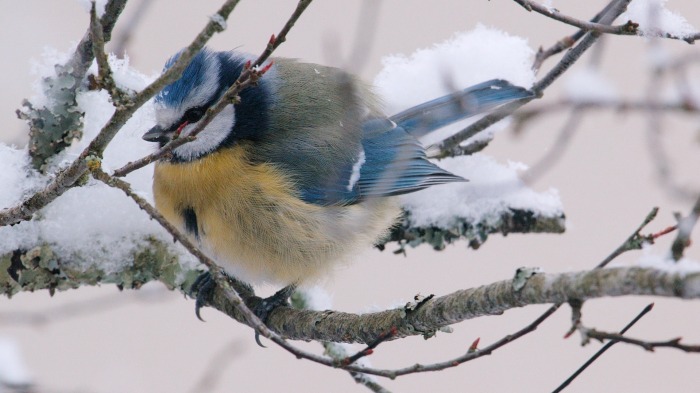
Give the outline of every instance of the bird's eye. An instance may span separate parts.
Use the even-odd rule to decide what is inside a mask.
[[[205,109],[202,107],[195,107],[188,109],[184,114],[182,118],[182,122],[187,122],[188,124],[192,124],[197,122],[203,117],[205,113]]]

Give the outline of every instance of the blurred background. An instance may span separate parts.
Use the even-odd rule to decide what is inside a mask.
[[[347,373],[298,360],[272,344],[265,350],[255,344],[252,331],[212,310],[204,309],[205,324],[194,318],[194,302],[151,283],[141,291],[120,294],[115,287],[85,288],[49,296],[48,292],[22,293],[9,300],[0,298],[0,338],[17,343],[38,392],[51,392],[330,391],[361,392],[367,389],[354,383]],[[595,266],[633,232],[653,206],[661,207],[659,217],[646,230],[652,233],[674,224],[673,211],[688,213],[694,201],[679,197],[660,183],[646,130],[649,118],[641,113],[604,111],[587,112],[560,160],[532,185],[539,190],[558,188],[567,214],[567,232],[562,235],[527,235],[493,236],[476,252],[461,242],[437,253],[426,246],[408,250],[408,257],[370,249],[322,285],[331,293],[335,309],[351,312],[378,310],[410,300],[416,293],[439,295],[508,278],[521,266],[539,266],[548,273],[581,270]],[[360,58],[349,58],[359,33],[372,29],[361,15],[360,0],[313,2],[276,54],[329,65],[350,65],[368,82],[381,70],[381,56],[399,53],[410,54],[482,23],[528,39],[532,48],[548,47],[575,29],[526,10],[511,1],[458,2],[445,0],[385,0],[379,3],[374,35],[363,46]],[[552,391],[601,346],[597,342],[582,348],[577,335],[561,339],[570,326],[569,307],[564,307],[532,334],[481,359],[449,370],[378,381],[393,392],[502,391]],[[14,113],[23,99],[32,95],[32,59],[39,59],[46,47],[66,52],[85,32],[90,18],[78,0],[40,0],[18,2],[0,1],[0,50],[6,54],[0,66],[3,89],[0,93],[0,142],[24,146],[27,129]],[[569,392],[611,391],[624,392],[658,391],[695,392],[700,384],[700,356],[669,349],[650,353],[639,348],[618,344],[568,387]],[[153,0],[143,8],[140,0],[131,0],[114,32],[117,37],[128,22],[140,17],[127,49],[132,65],[145,74],[157,74],[168,57],[191,41],[221,4],[221,0]],[[382,344],[369,359],[376,368],[394,368],[445,360],[461,355],[478,336],[483,346],[527,325],[548,306],[535,306],[456,324],[452,334],[440,334],[429,340],[417,337]],[[652,300],[657,306],[627,334],[656,341],[681,336],[689,343],[700,343],[700,306],[698,302],[645,298],[591,300],[584,305],[584,324],[608,331],[618,331]],[[623,98],[645,99],[649,84],[650,66],[649,41],[638,37],[608,37],[573,67],[580,69],[599,55],[601,71]],[[242,1],[229,20],[227,30],[213,38],[209,46],[221,51],[234,48],[260,53],[272,33],[277,33],[296,5],[294,0]],[[697,117],[676,113],[662,117],[663,131],[659,145],[667,152],[674,182],[699,190],[699,126]],[[519,133],[502,132],[485,152],[504,162],[511,160],[533,165],[550,150],[567,116],[555,114],[536,121]],[[607,4],[603,0],[584,2],[554,2],[561,12],[586,20]],[[672,0],[665,6],[683,15],[696,27],[700,26],[700,3]],[[698,54],[697,48],[682,41],[665,40],[659,43],[667,55]],[[566,75],[547,91],[537,106],[560,100]],[[642,253],[631,252],[616,260],[617,265],[634,264]],[[653,251],[665,253],[675,235],[660,239]],[[687,250],[687,256],[700,261],[700,249],[696,246]],[[317,343],[299,343],[302,348],[321,352]],[[556,63],[557,57],[545,62],[540,76]],[[697,69],[688,78],[698,84]],[[700,244],[698,228],[692,239]]]

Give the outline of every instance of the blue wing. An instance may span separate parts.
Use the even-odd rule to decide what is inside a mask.
[[[345,205],[357,203],[367,198],[398,195],[423,189],[433,185],[466,180],[442,169],[427,160],[424,148],[416,139],[389,119],[372,119],[365,123],[362,130],[363,134],[362,146],[355,161],[341,169],[337,178],[330,184],[317,184],[311,187],[305,187],[302,191],[302,199],[308,202],[321,205]]]
[[[360,168],[357,184],[357,194],[361,198],[398,195],[423,189],[433,185],[466,180],[461,177],[457,176],[438,167],[427,159],[424,147],[412,136],[407,133],[405,129],[390,120],[382,119],[376,119],[367,122],[363,128],[364,136],[362,144],[365,158],[365,162]]]
[[[506,103],[532,97],[533,93],[521,87],[515,86],[504,80],[492,80],[467,88],[460,92],[435,99],[402,112],[387,119],[369,119],[362,126],[362,145],[356,160],[350,164],[346,164],[329,184],[316,184],[301,190],[301,198],[307,202],[322,205],[345,205],[357,203],[367,198],[398,195],[416,191],[435,185],[466,180],[442,169],[432,163],[427,159],[424,148],[417,139],[423,135],[452,123],[480,113],[486,112]]]

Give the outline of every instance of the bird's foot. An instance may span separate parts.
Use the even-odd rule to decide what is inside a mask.
[[[281,289],[271,296],[263,299],[258,297],[253,297],[252,307],[249,306],[255,315],[265,324],[271,312],[279,307],[290,307],[288,299],[296,289],[296,285],[290,285]],[[211,302],[217,284],[212,277],[209,271],[200,274],[190,287],[189,295],[196,299],[195,308],[195,313],[198,319],[204,321],[200,314],[200,310]],[[256,330],[255,339],[259,346],[264,347],[260,341],[260,335]],[[227,278],[236,281],[232,276]],[[253,290],[246,286],[251,291],[251,296]]]
[[[270,313],[276,308],[281,307],[289,306],[288,300],[291,295],[296,289],[296,285],[290,285],[281,289],[271,296],[266,298],[262,298],[255,296],[248,305],[256,316],[265,323]],[[210,272],[207,271],[199,275],[190,287],[189,295],[196,300],[195,309],[195,313],[200,320],[203,320],[200,315],[200,310],[209,304],[212,299],[213,294],[217,284],[212,277]],[[226,277],[232,280],[237,281],[234,277]]]
[[[267,319],[272,311],[279,307],[290,307],[288,300],[296,289],[296,285],[289,285],[276,292],[276,293],[269,297],[262,299],[251,309],[258,318],[265,324],[267,324]],[[255,332],[255,340],[258,345],[264,348],[266,347],[260,342],[260,335],[258,331]]]
[[[258,318],[265,323],[270,313],[275,309],[279,307],[290,307],[288,300],[296,289],[296,285],[290,285],[281,289],[271,296],[260,300],[252,309],[252,310]]]
[[[212,277],[210,272],[206,271],[198,276],[191,286],[189,294],[192,297],[196,299],[195,308],[195,314],[199,320],[204,321],[200,314],[201,308],[208,305],[212,298],[216,284]]]

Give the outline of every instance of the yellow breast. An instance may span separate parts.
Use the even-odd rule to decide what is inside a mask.
[[[239,145],[224,149],[189,163],[173,163],[161,162],[156,165],[154,179],[154,195],[157,208],[171,222],[184,230],[183,210],[190,209],[196,214],[200,243],[229,272],[246,281],[270,281],[284,284],[297,283],[313,279],[327,272],[333,261],[340,259],[358,245],[369,246],[394,220],[398,211],[394,204],[383,201],[366,205],[323,207],[307,203],[299,199],[293,184],[279,169],[269,164],[251,164],[246,158],[246,145]]]

